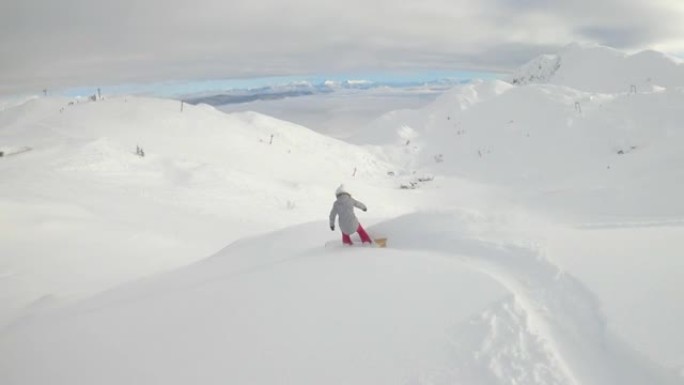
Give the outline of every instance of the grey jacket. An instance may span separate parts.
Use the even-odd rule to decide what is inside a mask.
[[[339,215],[339,227],[342,232],[349,235],[355,233],[360,223],[354,213],[354,206],[364,211],[367,210],[366,206],[361,202],[354,199],[348,194],[340,194],[334,203],[330,213],[330,226],[333,227],[335,222],[335,217]]]

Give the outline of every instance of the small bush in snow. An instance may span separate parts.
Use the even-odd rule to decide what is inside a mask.
[[[616,153],[619,155],[623,155],[631,152],[637,149],[637,146],[631,146],[627,149],[619,149]]]
[[[581,104],[579,102],[575,102],[575,108],[576,112],[581,113],[582,113]]]
[[[273,144],[274,134],[271,134],[268,141],[268,144],[271,145]],[[263,143],[267,142],[263,140],[264,139],[259,139],[259,142]]]
[[[410,184],[404,184],[400,185],[400,189],[416,189],[418,186],[418,182],[414,182],[412,181],[408,183]]]
[[[417,177],[407,183],[402,184],[400,185],[400,189],[410,190],[419,188],[422,182],[423,183],[429,182],[434,180],[434,176],[423,176],[421,177]]]

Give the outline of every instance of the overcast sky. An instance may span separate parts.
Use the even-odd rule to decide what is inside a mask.
[[[0,93],[28,92],[49,88],[130,82],[247,77],[364,71],[451,70],[508,71],[542,53],[551,53],[570,42],[597,43],[629,51],[650,48],[673,54],[684,53],[684,0],[292,0],[0,0]]]

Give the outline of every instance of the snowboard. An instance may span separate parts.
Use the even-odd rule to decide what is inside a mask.
[[[325,243],[325,247],[364,247],[385,248],[387,245],[387,237],[379,237],[377,238],[372,238],[374,243],[368,244],[369,243],[363,244],[360,240],[354,239],[352,245],[346,245],[340,240],[329,241]]]

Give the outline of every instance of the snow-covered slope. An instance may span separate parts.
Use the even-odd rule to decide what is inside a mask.
[[[597,299],[582,284],[530,250],[511,244],[489,242],[473,235],[469,213],[447,212],[435,214],[413,214],[371,227],[372,234],[392,234],[391,249],[333,247],[321,249],[319,240],[329,238],[317,223],[298,226],[277,233],[238,242],[206,260],[182,270],[97,296],[76,306],[14,326],[0,344],[6,383],[36,383],[69,384],[81,381],[100,384],[141,383],[183,384],[188,382],[270,384],[279,382],[317,384],[437,383],[566,384],[676,384],[676,377],[625,348],[608,333]]]
[[[586,58],[560,78],[568,55],[547,82],[519,85],[498,81],[478,81],[454,88],[423,109],[394,111],[369,125],[346,143],[253,112],[227,115],[207,106],[190,106],[171,101],[126,97],[69,105],[67,100],[38,99],[0,111],[0,150],[12,155],[0,157],[0,173],[7,182],[0,191],[0,289],[5,327],[0,333],[0,381],[4,384],[83,383],[394,384],[683,384],[684,259],[683,167],[684,93],[678,79],[659,78],[652,88],[623,89],[625,71],[593,73],[606,62],[629,68],[635,57],[600,48],[569,47],[575,56]],[[367,204],[370,212],[358,215],[371,234],[388,238],[388,248],[341,247],[326,223],[333,190],[346,181],[355,197]],[[643,55],[634,70],[639,77],[661,67],[660,55]],[[553,55],[541,61],[555,69]],[[145,157],[135,155],[136,146],[144,148]]]
[[[389,166],[369,151],[318,134],[306,128],[253,113],[227,115],[207,106],[182,106],[176,101],[124,97],[94,102],[75,102],[64,99],[36,99],[0,113],[0,172],[4,183],[0,193],[0,253],[4,270],[2,279],[0,324],[7,322],[16,311],[33,302],[40,306],[107,287],[125,280],[188,263],[203,257],[244,236],[319,217],[334,197],[330,191],[345,178],[372,181],[381,187]],[[136,156],[136,147],[141,147],[145,157]],[[405,209],[389,207],[387,213]]]
[[[400,111],[386,115],[374,123],[356,142],[371,141],[365,135],[374,136],[389,144],[396,144],[396,156],[416,169],[426,169],[436,175],[453,175],[501,186],[530,194],[535,204],[552,203],[553,208],[566,208],[570,211],[607,217],[625,215],[684,218],[684,203],[675,197],[684,195],[684,170],[673,165],[684,164],[684,154],[679,150],[684,140],[682,125],[684,118],[684,90],[676,88],[635,94],[604,94],[583,92],[567,87],[549,84],[533,84],[519,88],[500,81],[486,81],[457,87],[432,104],[418,111]]]
[[[651,91],[659,87],[684,87],[684,64],[679,60],[655,51],[644,51],[630,55],[611,48],[600,46],[584,46],[577,44],[571,44],[555,55],[543,55],[529,62],[513,74],[509,81],[515,84],[548,83],[567,86],[582,91],[612,93],[624,93],[646,91]]]

